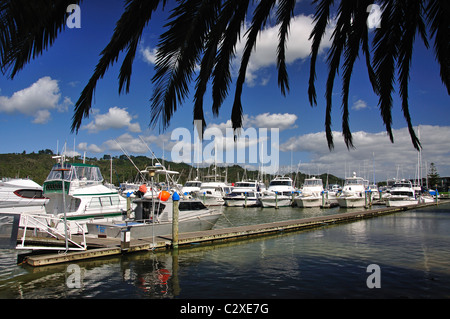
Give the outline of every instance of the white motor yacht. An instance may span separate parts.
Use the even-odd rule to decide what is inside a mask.
[[[106,222],[93,222],[87,224],[89,236],[103,236],[116,238],[120,238],[122,230],[129,230],[131,239],[147,238],[172,234],[173,198],[172,194],[169,199],[165,201],[156,198],[142,198],[133,201],[136,206],[134,213],[134,218],[126,221]],[[178,225],[180,233],[208,230],[213,227],[223,212],[208,208],[198,199],[185,199],[181,198],[179,202],[179,210]]]
[[[31,179],[22,178],[8,179],[5,178],[0,181],[0,212],[15,213],[45,213],[45,204],[49,201],[43,194],[43,188]]]
[[[324,194],[323,181],[319,178],[314,177],[306,179],[301,190],[301,194],[295,200],[296,205],[299,207],[319,207],[325,204],[325,198]]]
[[[231,193],[225,195],[224,197],[225,205],[229,207],[257,207],[261,206],[260,198],[262,193],[265,189],[265,185],[261,182],[257,181],[243,181],[239,182],[236,182],[231,192]]]
[[[281,176],[277,176],[271,181],[267,190],[262,193],[262,197],[260,199],[263,207],[284,207],[292,205],[293,198],[295,190],[292,179],[289,177]]]
[[[196,194],[197,198],[201,200],[205,206],[223,206],[225,203],[224,196],[232,192],[231,191],[232,187],[223,182],[218,182],[211,181],[213,182],[203,182],[199,190]]]
[[[341,195],[337,199],[338,203],[340,207],[347,208],[364,207],[366,204],[366,196],[365,192],[366,190],[365,185],[366,183],[363,178],[357,177],[355,171],[352,177],[346,178],[344,186]]]
[[[103,178],[98,166],[79,163],[66,163],[62,160],[63,164],[59,163],[54,165],[43,185],[43,195],[50,199],[46,206],[46,213],[60,217],[66,216],[67,220],[75,220],[81,223],[101,219],[122,219],[125,217],[127,208],[127,200],[119,194],[117,190],[106,187],[103,183]]]
[[[396,182],[392,187],[390,192],[391,196],[386,199],[386,206],[389,207],[407,206],[408,205],[418,204],[418,200],[415,195],[415,192],[412,186],[412,183],[408,180],[403,179]]]

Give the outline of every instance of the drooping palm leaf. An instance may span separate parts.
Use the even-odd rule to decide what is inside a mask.
[[[446,0],[381,0],[377,2],[383,7],[382,27],[376,30],[372,41],[373,57],[371,62],[368,30],[364,22],[368,14],[365,9],[375,1],[365,0],[350,0],[340,1],[337,11],[333,12],[334,0],[313,0],[316,7],[313,30],[310,36],[312,41],[310,74],[308,92],[309,101],[312,106],[317,104],[315,85],[315,69],[321,42],[332,21],[331,17],[336,16],[331,46],[327,59],[329,69],[325,92],[326,108],[325,127],[329,149],[334,148],[331,123],[332,97],[335,77],[342,66],[342,130],[347,147],[353,147],[349,121],[348,98],[353,67],[361,49],[365,57],[369,77],[373,90],[379,97],[379,108],[389,136],[392,142],[392,96],[397,75],[403,113],[406,120],[414,147],[421,148],[413,128],[408,104],[408,82],[415,36],[418,32],[428,48],[428,40],[434,37],[434,48],[436,59],[440,66],[440,76],[450,95],[450,35],[449,28],[450,2]],[[167,128],[175,111],[188,95],[189,87],[198,66],[200,67],[196,81],[196,89],[194,97],[194,119],[201,119],[204,124],[203,99],[208,82],[212,82],[213,114],[217,116],[231,84],[230,64],[235,55],[235,48],[249,12],[250,0],[179,0],[168,26],[168,31],[162,35],[157,54],[156,73],[153,79],[155,88],[152,98],[152,125],[161,120],[163,128]],[[82,0],[0,0],[0,45],[1,71],[13,78],[28,62],[41,54],[53,44],[60,32],[64,30],[67,16],[66,9],[69,4],[80,3]],[[126,0],[124,12],[117,23],[113,36],[104,50],[91,78],[76,103],[72,126],[72,131],[78,131],[84,117],[88,117],[97,82],[102,78],[109,67],[117,61],[121,52],[126,51],[119,74],[119,93],[129,91],[133,63],[143,30],[160,4],[165,5],[166,0]],[[279,26],[277,56],[278,82],[282,95],[290,90],[286,61],[286,41],[295,6],[296,0],[256,0],[238,75],[231,118],[234,130],[241,127],[243,111],[241,100],[247,67],[258,36],[271,16],[273,8],[277,7],[276,21]]]
[[[128,92],[130,78],[132,70],[131,67],[136,51],[136,47],[142,34],[144,28],[159,5],[162,1],[164,7],[166,1],[162,0],[127,0],[125,10],[121,17],[117,23],[114,33],[109,43],[101,53],[101,57],[90,80],[83,90],[78,100],[75,105],[75,110],[72,123],[72,131],[78,132],[82,122],[83,118],[88,117],[90,112],[94,93],[98,80],[102,78],[109,67],[118,60],[119,54],[123,51],[127,49],[127,53],[120,71],[119,80],[119,93],[125,84]]]
[[[254,12],[251,26],[247,32],[247,39],[243,55],[241,61],[238,78],[237,77],[235,95],[231,117],[232,126],[235,131],[242,127],[243,110],[241,101],[241,97],[247,69],[251,54],[256,44],[257,37],[270,15],[270,13],[276,2],[276,0],[261,0]]]
[[[216,58],[215,66],[212,75],[213,82],[212,85],[212,90],[213,104],[212,109],[214,114],[218,114],[220,108],[228,93],[229,86],[231,82],[231,76],[230,67],[231,61],[235,56],[235,47],[240,38],[241,27],[244,24],[250,2],[249,0],[230,0],[225,3],[223,12],[227,12],[228,8],[234,11],[233,15],[230,19],[227,27],[223,34],[223,38],[218,51]]]
[[[66,28],[66,24],[67,14],[66,9],[71,4],[78,4],[82,0],[62,0],[58,1],[38,0],[29,1],[25,0],[0,0],[0,46],[1,68],[2,73],[12,78],[32,59],[36,58],[53,45],[59,33]]]
[[[277,50],[278,83],[282,94],[285,95],[289,90],[289,79],[285,60],[286,44],[291,18],[293,17],[296,0],[280,0],[279,3],[279,7],[277,11],[277,20],[280,25],[279,34],[279,42]]]

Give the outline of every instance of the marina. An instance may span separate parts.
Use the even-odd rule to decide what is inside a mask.
[[[381,208],[361,211],[357,211],[310,218],[283,221],[261,224],[249,225],[197,232],[180,233],[176,245],[180,247],[182,246],[203,243],[210,243],[218,241],[226,241],[265,235],[281,232],[287,232],[299,230],[303,230],[350,222],[363,219],[386,215],[435,204],[423,204],[419,205],[414,205],[390,208]],[[79,242],[81,239],[85,240],[88,248],[86,251],[33,256],[33,255],[23,257],[25,262],[32,266],[42,266],[73,261],[135,252],[145,250],[163,249],[164,250],[172,248],[174,244],[173,237],[169,235],[153,237],[143,237],[133,240],[130,239],[126,248],[123,248],[124,240],[116,233],[111,237],[102,238],[90,237],[79,237]],[[34,243],[39,242],[43,242],[48,245],[52,242],[46,238],[41,240],[38,236],[30,238]],[[148,231],[151,234],[151,225]],[[53,240],[56,245],[58,240]],[[75,241],[76,236],[72,236]],[[93,247],[97,248],[89,249]]]
[[[388,298],[449,298],[450,272],[449,247],[450,205],[444,201],[438,205],[431,205],[409,209],[373,218],[366,218],[349,222],[305,229],[301,231],[279,231],[264,235],[242,237],[241,240],[219,240],[211,243],[182,245],[178,250],[165,248],[122,253],[113,254],[37,267],[16,261],[18,250],[0,250],[0,298],[39,299],[43,298],[134,299],[204,299],[219,298],[236,299],[261,298],[268,299],[355,298],[359,299]],[[230,226],[247,226],[259,223],[269,223],[277,219],[300,219],[332,215],[356,210],[331,209],[267,208],[226,208],[224,216],[217,222],[216,228],[224,229]],[[369,289],[365,283],[369,275],[367,268],[372,263],[381,267],[381,289]],[[101,239],[102,244],[118,245],[118,240]],[[70,281],[78,273],[78,281]],[[269,310],[276,311],[272,304]]]

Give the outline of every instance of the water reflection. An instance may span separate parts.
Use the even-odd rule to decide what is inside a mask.
[[[432,209],[411,211],[350,223],[291,233],[279,233],[268,236],[210,245],[192,245],[188,248],[173,252],[145,252],[90,260],[76,263],[80,270],[80,288],[69,288],[67,283],[73,274],[68,272],[69,264],[57,265],[36,268],[15,265],[16,252],[0,251],[0,298],[144,298],[162,299],[185,298],[401,298],[448,298],[450,283],[450,209],[436,211]],[[226,216],[233,223],[252,223],[257,216],[267,222],[276,217],[303,218],[298,215],[313,214],[294,210],[267,210],[249,209],[242,211],[229,210]],[[367,268],[371,264],[379,265],[382,273],[380,289],[370,289],[366,286]],[[228,222],[225,218],[222,225]]]

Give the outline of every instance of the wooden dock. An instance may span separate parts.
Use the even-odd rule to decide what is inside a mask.
[[[382,208],[309,218],[283,221],[262,224],[242,226],[204,231],[179,234],[178,243],[179,248],[185,247],[194,244],[243,239],[247,237],[261,236],[283,232],[295,231],[327,226],[341,223],[345,223],[404,211],[420,207],[431,206],[436,204],[421,204],[401,207]],[[88,250],[63,253],[38,255],[31,255],[24,258],[25,262],[30,265],[35,267],[76,261],[148,250],[163,250],[172,248],[172,236],[163,236],[165,237],[146,238],[131,240],[130,244],[128,249],[121,249],[121,238],[102,238],[86,237]],[[72,236],[72,240],[82,240],[82,237]],[[38,243],[39,238],[34,237],[33,240]],[[60,246],[62,240],[55,240]],[[50,244],[48,238],[45,239],[46,244]]]

